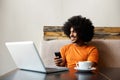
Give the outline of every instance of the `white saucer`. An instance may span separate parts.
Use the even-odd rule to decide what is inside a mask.
[[[89,69],[82,69],[75,67],[73,68],[77,70],[77,71],[84,72],[89,72],[95,70],[97,69],[94,67],[93,67]]]

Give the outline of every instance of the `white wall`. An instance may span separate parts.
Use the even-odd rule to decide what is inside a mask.
[[[118,27],[116,26],[120,27],[120,0],[64,0],[62,8],[63,9],[62,13],[63,11],[63,21],[70,17],[74,15],[78,15],[80,14],[89,18],[93,21],[94,25],[97,26],[110,27],[108,26],[114,27]]]
[[[116,26],[120,27],[120,15],[119,17],[120,11],[120,4],[119,6],[120,0],[0,0],[0,45],[0,75],[1,75],[15,68],[17,68],[16,67],[9,53],[4,44],[7,41],[16,41],[33,40],[39,49],[39,43],[43,38],[43,26],[49,25],[47,26],[61,25],[71,16],[80,14],[87,17],[91,18],[96,26]]]
[[[20,41],[29,40],[33,40],[37,46],[38,47],[39,47],[39,43],[41,39],[42,41],[43,35],[43,26],[48,25],[59,25],[59,24],[61,20],[61,14],[60,10],[61,6],[61,1],[59,0],[0,0],[0,19],[1,24],[0,25],[0,59],[0,75],[1,75],[15,68],[16,67],[9,53],[4,44],[7,41]]]

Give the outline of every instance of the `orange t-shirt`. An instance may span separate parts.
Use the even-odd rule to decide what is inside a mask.
[[[77,62],[80,61],[91,61],[97,63],[98,61],[98,51],[96,47],[89,45],[79,46],[74,43],[73,43],[71,44],[70,44],[63,46],[60,50],[62,58],[65,63],[66,67],[71,68],[75,67]]]

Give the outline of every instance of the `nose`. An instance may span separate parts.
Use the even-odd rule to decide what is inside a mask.
[[[73,32],[70,32],[70,36],[73,36]]]

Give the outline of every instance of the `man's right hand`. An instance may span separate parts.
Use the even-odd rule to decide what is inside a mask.
[[[62,66],[61,63],[63,62],[62,59],[63,58],[56,57],[55,56],[54,61],[57,67],[58,66]]]

